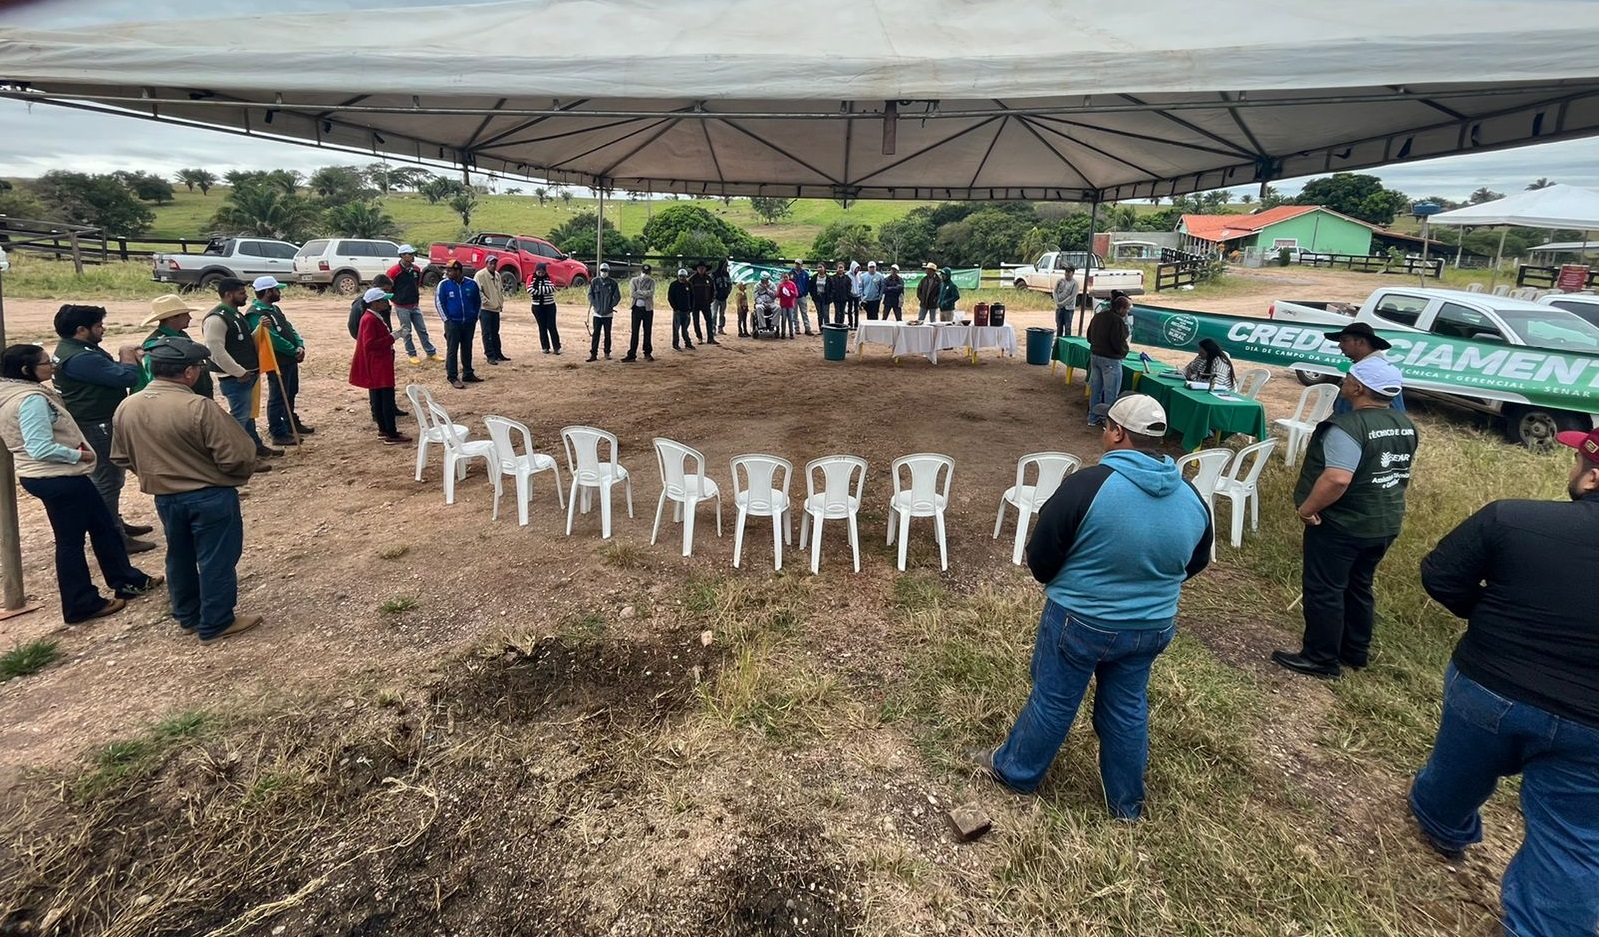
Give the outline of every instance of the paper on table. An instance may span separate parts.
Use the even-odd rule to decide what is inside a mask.
[[[1243,399],[1227,392],[1219,392],[1214,395],[1219,399],[1227,401],[1239,401]]]

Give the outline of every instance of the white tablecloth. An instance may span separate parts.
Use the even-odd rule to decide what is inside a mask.
[[[1017,340],[1014,327],[1008,324],[999,326],[971,326],[970,348],[974,353],[989,348],[997,349],[1009,356],[1015,356]]]
[[[1011,325],[978,327],[964,324],[943,323],[932,325],[922,325],[893,321],[862,321],[856,331],[855,346],[858,355],[867,344],[888,345],[894,358],[920,354],[936,364],[939,351],[957,350],[974,351],[990,348],[998,349],[1013,357],[1016,347],[1016,333]]]

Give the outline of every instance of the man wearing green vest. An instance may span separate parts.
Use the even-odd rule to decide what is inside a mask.
[[[140,381],[134,388],[135,393],[147,386],[153,379],[148,353],[161,338],[191,338],[185,330],[192,322],[193,314],[203,311],[188,305],[178,294],[164,294],[151,301],[151,313],[141,322],[142,326],[157,325],[156,329],[147,337],[140,347],[145,354],[141,360],[142,375]],[[195,393],[208,398],[213,397],[214,389],[210,373],[203,370],[192,389]]]
[[[298,366],[305,358],[304,341],[277,304],[281,299],[281,284],[270,275],[257,278],[252,285],[256,296],[247,313],[247,322],[253,334],[260,324],[265,323],[272,345],[278,368],[276,379],[268,379],[268,423],[272,442],[277,445],[298,445],[298,436],[310,435],[315,431],[300,421],[295,406],[299,387]]]
[[[257,447],[257,455],[263,457],[281,456],[284,451],[264,446],[256,429],[254,415],[254,390],[260,378],[259,355],[247,317],[242,309],[248,302],[245,282],[230,277],[220,280],[217,286],[220,302],[202,318],[202,336],[211,356],[210,370],[219,375],[218,383],[231,415],[245,430]]]
[[[1372,587],[1375,571],[1400,530],[1405,512],[1405,498],[1417,445],[1417,431],[1408,417],[1390,406],[1403,389],[1401,371],[1377,354],[1356,362],[1342,381],[1340,393],[1352,409],[1323,423],[1314,431],[1295,491],[1298,513],[1305,526],[1302,575],[1304,630],[1301,652],[1276,651],[1270,656],[1279,665],[1297,673],[1326,678],[1339,677],[1343,666],[1358,670],[1367,665],[1375,617],[1375,602]]]
[[[126,472],[111,462],[112,420],[115,410],[141,377],[137,347],[124,345],[115,359],[100,346],[105,333],[105,307],[69,304],[59,308],[53,323],[60,340],[54,352],[57,363],[53,383],[62,396],[67,410],[83,433],[95,456],[92,483],[122,529],[127,552],[137,553],[155,549],[155,543],[134,538],[154,531],[152,526],[126,524],[120,517],[120,498]]]

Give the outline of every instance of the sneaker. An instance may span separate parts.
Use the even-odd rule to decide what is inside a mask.
[[[552,353],[558,356],[562,354],[562,349],[556,348]]]
[[[88,616],[84,621],[110,616],[122,610],[127,605],[127,601],[122,598],[113,598],[106,601],[106,603],[97,611]]]
[[[299,445],[299,440],[292,437],[284,437],[272,436],[271,441],[274,445],[281,446],[294,446]]]
[[[251,630],[260,625],[264,620],[262,615],[237,615],[229,626],[220,633],[207,637],[201,636],[201,644],[211,644],[226,638],[238,635]]]
[[[128,586],[118,587],[115,591],[115,597],[122,599],[132,599],[156,591],[165,581],[164,576],[154,575],[146,577],[144,584],[137,586]]]
[[[413,355],[409,357],[409,362],[414,366],[419,366],[422,362],[420,357]]]
[[[130,554],[142,553],[156,549],[157,544],[151,541],[142,540],[130,537],[126,537],[124,540],[125,551]]]
[[[496,366],[499,364],[499,359],[494,358],[487,359],[489,364]]]
[[[441,356],[435,351],[430,351],[427,355],[427,360],[432,361],[437,361],[441,360]]]
[[[479,383],[484,381],[484,379],[473,374],[463,376],[462,380],[467,383]]]
[[[458,379],[450,381],[451,386],[457,389],[464,389],[465,385],[461,380]]]
[[[651,353],[645,353],[644,358],[645,362],[653,362],[655,359]]]
[[[545,349],[542,349],[542,353],[547,355],[551,354],[551,350],[547,348],[543,348]]]
[[[612,360],[612,355],[609,351],[604,354],[604,358],[607,360]]]
[[[123,529],[126,536],[131,537],[136,537],[154,532],[154,527],[150,525],[132,524],[123,522]]]
[[[258,444],[256,450],[256,454],[258,458],[271,458],[282,457],[284,454],[283,450],[273,449],[267,446]]]

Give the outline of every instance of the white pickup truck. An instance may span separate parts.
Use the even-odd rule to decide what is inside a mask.
[[[1355,320],[1379,329],[1414,332],[1558,351],[1599,354],[1599,327],[1569,311],[1527,301],[1454,290],[1398,287],[1377,289],[1359,306],[1347,303],[1276,300],[1268,309],[1268,319],[1339,327]],[[1405,393],[1436,398],[1505,420],[1505,437],[1534,449],[1549,445],[1558,431],[1599,429],[1599,415],[1539,405],[1487,399],[1466,394],[1414,389]],[[1327,376],[1295,370],[1296,376],[1306,385],[1335,379]]]
[[[1121,291],[1133,296],[1145,293],[1143,272],[1136,269],[1107,269],[1100,255],[1088,252],[1070,251],[1046,252],[1030,265],[1005,268],[1015,288],[1051,292],[1055,284],[1063,275],[1066,267],[1074,267],[1085,293],[1099,299],[1109,298],[1113,291]]]

